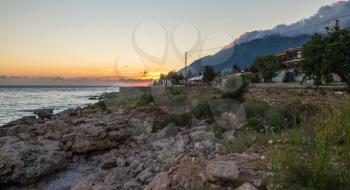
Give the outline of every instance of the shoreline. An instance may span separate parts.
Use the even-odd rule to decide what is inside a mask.
[[[20,89],[32,89],[30,88],[37,89],[47,89],[45,88],[54,89],[70,89],[70,88],[74,89],[78,89],[101,88],[114,88],[117,90],[114,92],[102,92],[98,94],[92,94],[88,95],[84,98],[80,99],[85,101],[87,102],[86,103],[82,105],[79,105],[79,103],[75,103],[78,105],[72,106],[68,106],[68,102],[66,108],[62,109],[56,108],[50,108],[50,104],[49,103],[44,106],[39,107],[31,109],[30,110],[26,109],[20,110],[20,112],[24,112],[28,113],[26,115],[22,114],[20,115],[22,115],[7,122],[0,124],[0,128],[1,128],[11,123],[13,123],[24,118],[32,116],[35,116],[34,111],[42,109],[52,109],[54,114],[56,114],[64,111],[70,109],[78,108],[79,107],[83,108],[88,106],[88,105],[97,103],[98,101],[102,100],[107,96],[116,96],[119,92],[119,87],[113,86],[56,86],[52,87],[42,86],[0,86],[0,90],[1,88]],[[87,101],[95,101],[93,102],[88,102]]]

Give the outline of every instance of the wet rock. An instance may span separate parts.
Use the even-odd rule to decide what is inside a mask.
[[[220,161],[211,161],[207,164],[206,168],[206,172],[209,180],[212,181],[227,181],[234,180],[238,179],[239,171],[237,164],[233,161],[222,161],[218,160]]]
[[[48,118],[49,119],[52,117],[53,113],[53,109],[38,109],[33,112],[33,113],[38,116],[38,118],[43,120],[44,119]]]

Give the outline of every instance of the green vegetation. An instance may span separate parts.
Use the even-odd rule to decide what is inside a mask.
[[[276,75],[276,73],[281,67],[281,63],[279,59],[274,55],[269,55],[267,56],[257,57],[252,65],[249,70],[254,73],[260,73],[264,80],[264,82],[271,82],[273,77],[277,76]]]
[[[98,109],[109,112],[109,111],[105,102],[106,101],[98,101],[98,102],[94,104],[90,104],[86,107],[89,109]]]
[[[260,121],[261,120],[259,120],[255,118],[250,118],[246,121],[245,126],[245,128],[249,130],[251,130],[259,133],[263,133],[265,130],[263,126]]]
[[[240,132],[239,136],[230,142],[226,143],[223,152],[224,154],[235,153],[239,153],[244,152],[244,151],[252,146],[254,142],[254,138],[256,137],[256,134],[253,133],[248,131],[245,131],[241,133]]]
[[[219,139],[222,139],[224,131],[224,128],[220,125],[217,123],[213,123],[211,126],[213,130],[214,134],[215,137]]]
[[[347,106],[343,111],[328,111],[313,118],[305,124],[304,129],[294,129],[300,131],[294,136],[294,140],[285,144],[281,147],[273,150],[273,163],[274,181],[275,189],[284,189],[292,187],[298,189],[347,189],[350,184],[350,156],[349,152],[350,148],[350,106]]]
[[[208,102],[204,101],[199,102],[194,108],[193,107],[192,113],[195,117],[199,119],[212,118],[212,116],[213,116],[209,105]]]
[[[136,106],[137,107],[139,107],[144,106],[150,104],[152,102],[154,102],[154,98],[153,98],[152,94],[145,94],[137,101]]]
[[[304,80],[308,79],[314,81],[317,86],[321,85],[325,82],[327,83],[332,81],[332,73],[336,73],[348,84],[350,84],[350,30],[341,30],[339,26],[339,21],[336,21],[336,25],[332,28],[326,28],[328,34],[324,36],[317,34],[314,35],[309,42],[305,44],[302,50],[303,57],[302,64],[302,69],[305,74]]]
[[[242,76],[243,80],[244,80],[250,83],[260,83],[261,81],[260,75],[261,74],[257,73],[246,72],[242,74]]]
[[[222,96],[222,98],[229,98],[234,99],[239,101],[243,101],[243,97],[246,92],[249,85],[249,82],[243,78],[239,76],[236,76],[228,78],[224,86],[224,92]]]

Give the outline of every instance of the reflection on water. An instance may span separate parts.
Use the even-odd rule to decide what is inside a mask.
[[[13,120],[18,119],[24,116],[32,115],[33,110],[41,108],[49,108],[54,109],[55,113],[62,111],[66,109],[85,105],[90,103],[94,103],[97,101],[87,99],[91,96],[97,96],[103,93],[108,92],[114,92],[118,91],[118,87],[0,87],[0,126]]]

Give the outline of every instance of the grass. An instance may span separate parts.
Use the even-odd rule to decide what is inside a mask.
[[[295,133],[293,138],[288,137],[289,141],[281,147],[273,150],[273,169],[274,175],[273,180],[275,189],[284,189],[292,187],[302,189],[318,189],[322,190],[331,189],[347,189],[350,184],[350,120],[350,106],[347,106],[343,111],[333,111],[320,114],[311,119],[302,129],[294,129],[300,131]]]

